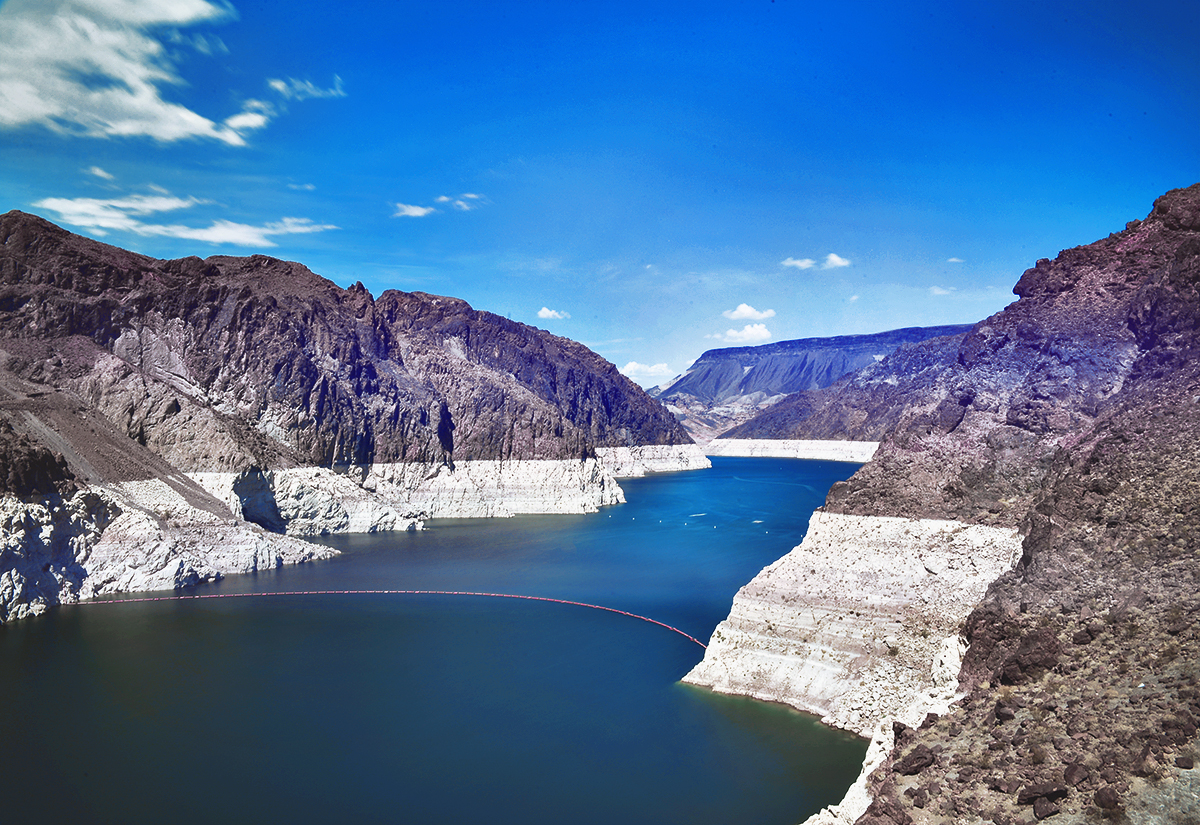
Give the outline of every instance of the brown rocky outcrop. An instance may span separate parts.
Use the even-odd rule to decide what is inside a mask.
[[[859,428],[888,422],[877,459],[831,493],[827,506],[835,511],[889,515],[904,511],[980,523],[1017,524],[1025,534],[1023,556],[1013,571],[1000,577],[964,625],[969,645],[959,680],[967,696],[948,713],[915,733],[871,779],[873,789],[919,822],[1081,822],[1126,815],[1133,821],[1170,821],[1151,813],[1167,797],[1176,810],[1195,810],[1193,768],[1200,717],[1200,636],[1195,629],[1200,610],[1200,326],[1200,184],[1161,196],[1148,217],[1094,244],[1066,251],[1027,270],[1014,289],[1020,300],[962,337],[916,346],[806,402],[813,411],[800,426],[816,428],[859,414]],[[921,747],[940,753],[938,761],[909,777],[907,759]]]

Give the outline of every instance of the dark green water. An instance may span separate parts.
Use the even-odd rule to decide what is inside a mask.
[[[72,606],[0,629],[0,770],[6,821],[171,822],[623,823],[792,825],[840,797],[858,772],[866,745],[788,709],[683,686],[677,682],[703,655],[700,646],[664,628],[616,614],[552,603],[456,596],[320,595]],[[847,477],[858,465],[769,459],[714,459],[714,469],[622,482],[630,503],[591,515],[432,522],[422,533],[343,537],[329,542],[345,552],[335,560],[219,582],[196,593],[251,593],[335,589],[443,589],[515,593],[590,602],[653,617],[706,641],[740,586],[797,543],[832,482]]]

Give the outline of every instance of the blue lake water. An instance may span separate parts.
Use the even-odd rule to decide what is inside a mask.
[[[33,620],[0,627],[0,779],[10,820],[147,823],[229,822],[568,823],[793,825],[841,796],[858,772],[866,745],[789,709],[685,686],[677,681],[703,657],[700,646],[662,627],[617,614],[555,603],[464,596],[339,594],[70,605]],[[424,532],[337,537],[327,541],[344,552],[334,560],[230,579],[193,590],[195,594],[276,593],[283,591],[411,589],[514,593],[598,604],[653,618],[706,641],[740,586],[798,542],[832,482],[848,477],[858,465],[793,460],[715,458],[711,470],[622,481],[629,503],[589,515],[434,521]]]

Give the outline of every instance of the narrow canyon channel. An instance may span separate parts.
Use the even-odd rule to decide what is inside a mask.
[[[343,552],[331,560],[225,580],[180,594],[239,598],[132,600],[172,593],[129,594],[129,602],[59,606],[40,618],[0,626],[0,765],[7,817],[103,822],[204,822],[611,823],[793,825],[840,798],[858,773],[867,744],[786,708],[686,686],[678,682],[704,655],[700,645],[659,625],[572,604],[472,596],[325,591],[436,590],[533,596],[597,605],[650,618],[706,642],[740,587],[798,543],[832,483],[850,476],[856,464],[769,458],[714,458],[712,469],[622,481],[628,502],[590,515],[431,521],[423,532],[339,536],[323,540]]]

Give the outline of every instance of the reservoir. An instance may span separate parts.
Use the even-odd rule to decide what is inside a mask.
[[[628,503],[587,515],[432,521],[422,532],[332,537],[324,540],[344,553],[332,560],[223,580],[187,592],[215,598],[63,606],[39,618],[0,627],[0,763],[7,818],[113,823],[320,822],[552,825],[564,823],[793,825],[841,797],[860,770],[866,744],[790,709],[682,685],[677,681],[703,657],[701,646],[668,628],[615,612],[556,602],[439,594],[316,593],[320,591],[433,590],[524,595],[597,605],[654,619],[706,643],[741,585],[801,541],[809,518],[834,482],[848,477],[859,465],[783,459],[713,458],[713,469],[622,481]]]

